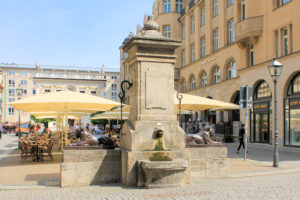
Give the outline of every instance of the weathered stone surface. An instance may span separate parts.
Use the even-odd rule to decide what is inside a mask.
[[[61,187],[72,186],[80,186],[95,185],[105,183],[109,183],[120,182],[121,176],[121,154],[120,150],[106,150],[101,149],[97,150],[66,150],[63,152],[64,158],[61,164]]]
[[[184,176],[184,172],[187,167],[188,169],[188,161],[183,159],[174,159],[176,160],[168,161],[151,161],[147,160],[139,161],[140,169],[141,167],[144,172],[145,176],[145,187],[148,188],[155,188],[174,187],[183,186],[185,183]]]
[[[179,181],[179,185],[190,182],[190,153],[185,151],[185,133],[180,127],[174,114],[174,64],[176,60],[175,51],[180,45],[181,41],[162,37],[154,37],[148,34],[142,34],[142,36],[133,36],[125,43],[123,48],[128,54],[127,64],[129,66],[130,80],[133,84],[130,90],[130,114],[129,118],[122,127],[121,141],[122,157],[122,181],[125,185],[134,186],[141,186],[145,185],[150,188],[149,177],[146,180],[144,171],[146,170],[148,175],[153,174],[158,180],[167,178],[173,176],[174,181]],[[157,138],[154,135],[156,129],[161,131],[159,150],[167,154],[171,158],[185,160],[188,166],[183,169],[181,173],[169,174],[166,170],[162,171],[156,170],[152,173],[150,168],[143,168],[144,170],[140,170],[139,161],[144,160],[149,160],[150,155],[155,148]],[[181,179],[178,176],[184,175]],[[166,168],[169,164],[164,164]],[[170,186],[170,184],[165,184],[165,186]]]
[[[228,177],[229,169],[229,161],[227,157],[227,148],[225,147],[209,147],[205,148],[189,148],[186,150],[190,151],[191,155],[191,174],[192,176],[196,176],[200,178],[221,178]]]

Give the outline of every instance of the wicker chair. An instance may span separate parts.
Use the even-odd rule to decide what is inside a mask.
[[[19,146],[21,158],[21,163],[25,162],[23,161],[28,159],[27,158],[27,157],[31,157],[32,155],[31,149],[32,150],[31,146],[27,143],[21,140],[19,140]]]
[[[51,138],[51,140],[49,140],[48,144],[43,146],[43,154],[46,154],[43,156],[48,156],[49,157],[53,160],[54,160],[53,157],[52,152],[52,148],[54,144],[54,142]]]

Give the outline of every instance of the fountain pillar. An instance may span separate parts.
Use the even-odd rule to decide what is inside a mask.
[[[130,90],[130,114],[129,118],[123,125],[121,136],[122,164],[122,183],[131,186],[142,186],[145,184],[139,169],[140,161],[144,160],[148,160],[153,153],[156,145],[156,139],[153,134],[157,130],[163,131],[163,135],[161,139],[161,150],[173,160],[177,162],[170,165],[176,167],[176,163],[183,161],[184,171],[183,169],[184,178],[183,183],[189,183],[190,179],[190,155],[185,149],[186,143],[185,134],[178,124],[174,110],[174,65],[176,60],[175,51],[180,45],[182,41],[163,37],[158,30],[158,26],[151,16],[144,23],[144,29],[139,36],[131,36],[125,43],[123,48],[128,54],[128,63],[130,70],[130,82],[133,84]]]

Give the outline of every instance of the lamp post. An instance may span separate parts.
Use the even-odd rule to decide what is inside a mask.
[[[16,87],[16,91],[18,99],[19,100],[20,100],[23,93],[23,90],[20,86],[20,84],[17,89]],[[20,109],[18,112],[18,122],[19,120],[18,129],[18,137],[21,137],[20,124]]]
[[[273,163],[273,167],[279,167],[279,162],[278,143],[278,139],[277,120],[277,101],[278,103],[277,96],[277,83],[281,73],[283,66],[280,62],[279,63],[275,57],[273,61],[268,67],[270,74],[274,81],[274,106],[275,124],[274,122],[275,130],[274,144]]]

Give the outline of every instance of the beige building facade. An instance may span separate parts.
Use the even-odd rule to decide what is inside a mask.
[[[278,120],[279,144],[289,146],[300,146],[300,49],[300,35],[296,33],[300,32],[300,13],[296,11],[300,6],[300,2],[296,0],[192,0],[188,1],[172,0],[157,0],[153,7],[153,14],[160,26],[161,31],[167,37],[182,39],[182,45],[177,51],[177,60],[175,68],[180,69],[180,78],[178,82],[179,87],[182,92],[239,104],[239,91],[241,86],[253,86],[253,107],[249,113],[249,128],[248,135],[251,142],[273,144],[274,118],[272,112],[274,108],[274,84],[267,67],[275,56],[284,66],[278,82]],[[208,111],[195,113],[193,117],[205,121],[232,123],[234,121],[245,121],[245,110],[238,111],[212,112]]]
[[[94,68],[74,67],[38,65],[38,63],[35,65],[1,64],[0,68],[2,75],[2,80],[1,84],[3,87],[1,109],[2,123],[7,123],[12,125],[18,123],[18,111],[9,105],[9,103],[18,100],[17,92],[17,88],[21,88],[23,92],[20,98],[60,91],[68,90],[104,97],[115,101],[119,101],[118,97],[119,89],[120,74],[117,70],[111,69],[105,69],[104,66],[98,70]],[[30,113],[21,112],[20,113],[20,119],[21,123],[30,123]]]

